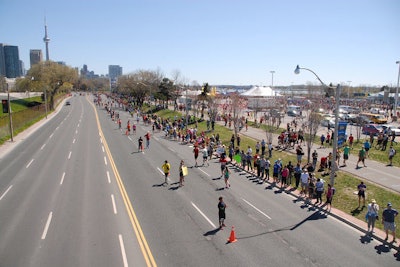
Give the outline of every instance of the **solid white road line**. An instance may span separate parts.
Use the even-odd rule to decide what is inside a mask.
[[[46,142],[45,145],[44,143],[40,149],[41,150],[43,150],[46,145]]]
[[[43,240],[45,239],[50,225],[52,218],[52,212],[50,212],[50,213],[47,220],[43,233],[41,239]]]
[[[111,198],[113,207],[114,214],[117,214],[117,210],[115,202],[114,196],[115,195],[111,194]]]
[[[68,157],[68,159],[70,159],[72,154],[72,151],[70,151]]]
[[[32,159],[26,166],[26,168],[30,168],[28,167],[33,163],[34,159]]]
[[[66,173],[64,171],[61,179],[60,184],[61,185],[62,185],[64,180],[65,176]]]
[[[157,167],[157,169],[163,176],[165,179],[165,174],[161,169]],[[169,177],[167,177],[167,181],[170,181]]]
[[[170,147],[168,147],[169,150],[175,153],[176,153],[176,151]]]
[[[128,264],[125,250],[124,245],[123,239],[121,234],[120,233],[119,238],[120,245],[122,257],[123,259],[124,267],[128,267]]]
[[[241,199],[245,202],[250,206],[260,213],[264,216],[271,220],[271,217],[266,214],[252,204],[243,198]]]
[[[213,223],[200,209],[192,202],[191,201],[192,206],[207,220],[212,227],[216,228],[216,227]]]
[[[205,174],[210,177],[210,175],[206,172],[200,168],[197,169],[199,170]]]
[[[107,159],[105,155],[104,158],[105,165],[107,165]]]
[[[12,187],[14,185],[10,185],[6,191],[1,195],[0,199],[1,201],[4,197],[9,191]]]
[[[108,184],[109,183],[110,185],[111,181],[109,171],[107,171]]]

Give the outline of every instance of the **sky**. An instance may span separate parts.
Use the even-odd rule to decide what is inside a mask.
[[[394,0],[235,0],[34,0],[0,0],[0,43],[19,46],[20,58],[29,69],[29,49],[41,49],[45,58],[44,29],[44,17],[48,27],[50,59],[54,61],[64,61],[68,66],[81,68],[85,64],[97,74],[108,74],[108,65],[121,65],[124,75],[140,70],[159,70],[169,79],[178,72],[183,83],[191,84],[195,81],[200,84],[207,82],[212,85],[244,85],[285,86],[301,84],[319,84],[314,75],[306,70],[295,76],[294,71],[296,65],[313,70],[325,83],[359,86],[396,86],[399,72],[400,50],[400,0]]]

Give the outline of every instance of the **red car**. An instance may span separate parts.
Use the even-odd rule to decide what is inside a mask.
[[[379,135],[377,134],[383,131],[383,127],[381,125],[375,124],[366,124],[368,125],[364,125],[362,129],[362,134],[369,135],[371,135],[371,133],[375,136]]]

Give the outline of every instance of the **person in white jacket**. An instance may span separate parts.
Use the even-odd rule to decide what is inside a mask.
[[[368,234],[372,235],[375,226],[375,222],[379,213],[379,205],[377,204],[375,199],[373,199],[372,198],[371,203],[368,204],[368,209],[367,211],[368,217],[367,221],[368,225]],[[370,230],[371,228],[371,232]]]

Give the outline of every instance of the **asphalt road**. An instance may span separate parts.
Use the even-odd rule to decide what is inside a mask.
[[[140,121],[136,135],[127,136],[101,107],[94,108],[85,97],[72,97],[70,107],[64,107],[57,116],[0,160],[0,266],[203,266],[399,266],[395,251],[385,251],[380,243],[363,238],[364,234],[331,217],[324,210],[315,209],[273,186],[259,184],[250,176],[232,168],[231,189],[225,189],[217,159],[212,160],[209,167],[194,167],[193,148],[165,138],[163,133],[153,133],[149,149],[142,152],[137,151],[137,139],[151,129]],[[226,228],[218,230],[218,196],[223,196],[228,206]],[[178,188],[178,165],[182,158],[190,168],[184,187]],[[160,167],[166,158],[171,164],[172,170],[168,187],[163,185],[164,177]],[[238,242],[227,243],[233,225]],[[136,122],[124,112],[120,112],[124,127],[128,119]]]

